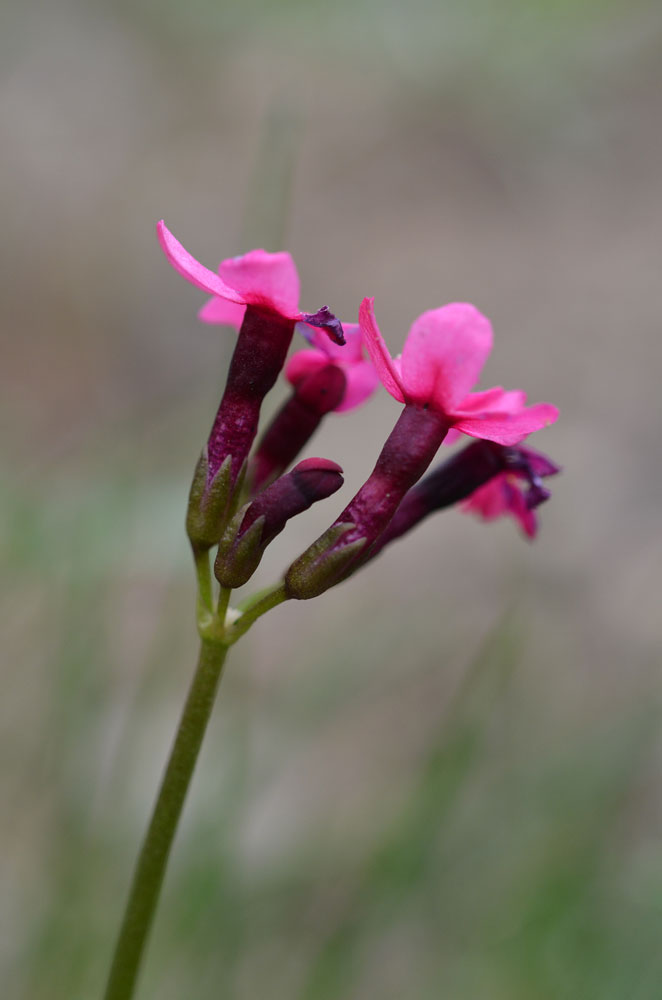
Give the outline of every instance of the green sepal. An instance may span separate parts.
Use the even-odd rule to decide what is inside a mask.
[[[186,523],[186,531],[194,550],[205,551],[217,544],[223,533],[228,514],[228,509],[232,491],[231,472],[231,456],[227,456],[212,481],[208,484],[208,475],[209,465],[206,447],[197,463],[189,495]]]
[[[361,538],[334,551],[334,547],[347,531],[356,526],[351,522],[332,526],[292,564],[285,575],[285,583],[288,597],[301,600],[311,599],[318,596],[341,580],[348,569],[366,543],[366,538]]]
[[[244,505],[247,498],[244,494],[244,488],[246,477],[248,464],[245,460],[232,487],[232,493],[228,509],[226,513],[226,522],[235,516],[240,506]]]
[[[245,506],[239,511],[228,525],[220,542],[214,566],[214,573],[221,586],[232,589],[239,587],[248,581],[257,568],[264,552],[262,541],[263,530],[266,518],[262,515],[238,538],[238,534],[246,510]]]

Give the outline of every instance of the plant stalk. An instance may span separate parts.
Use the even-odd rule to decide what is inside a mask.
[[[137,862],[123,919],[116,945],[104,1000],[129,1000],[133,995],[140,966],[156,908],[173,840],[207,725],[210,717],[227,652],[227,645],[202,638],[197,668],[186,701],[152,815]]]

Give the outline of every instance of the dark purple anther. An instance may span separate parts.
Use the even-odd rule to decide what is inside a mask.
[[[541,477],[554,475],[561,471],[559,467],[544,455],[521,446],[503,448],[504,471],[512,471],[517,477],[525,480],[529,484],[525,497],[526,508],[532,510],[551,497],[551,492],[543,485]]]
[[[303,378],[297,383],[292,394],[275,416],[263,435],[251,460],[248,476],[252,492],[257,492],[265,484],[283,473],[301,451],[317,429],[323,417],[337,407],[344,396],[347,378],[341,368],[331,363]]]
[[[341,322],[337,318],[329,309],[327,306],[323,306],[317,312],[310,314],[302,314],[300,322],[304,323],[310,326],[322,329],[326,332],[332,341],[341,346],[345,345],[345,339]],[[312,338],[307,337],[312,344]],[[302,332],[306,335],[305,328]]]
[[[546,488],[540,481],[531,484],[525,496],[525,502],[528,510],[533,510],[551,497],[551,491]]]
[[[333,494],[343,485],[342,468],[335,463],[321,458],[311,458],[301,462],[289,473],[276,480],[248,505],[241,510],[229,524],[220,543],[215,565],[215,575],[222,586],[232,588],[241,586],[250,578],[259,564],[266,546],[281,532],[290,518],[308,509],[312,504]]]
[[[289,596],[298,599],[308,599],[319,595],[348,573],[352,563],[359,559],[361,551],[374,542],[389,523],[405,494],[424,473],[448,431],[448,425],[443,416],[431,409],[407,404],[385,444],[370,477],[328,531],[290,567],[285,578]]]

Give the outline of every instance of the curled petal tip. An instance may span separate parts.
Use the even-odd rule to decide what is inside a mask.
[[[195,259],[172,234],[162,219],[157,225],[157,236],[163,252],[174,269],[194,285],[212,295],[221,297],[230,302],[244,304],[244,301],[237,291],[226,284],[217,273],[211,271]]]
[[[405,396],[400,375],[399,363],[392,358],[379,329],[374,313],[374,297],[367,297],[362,300],[359,311],[359,324],[362,338],[380,380],[389,393],[398,401],[405,402]]]

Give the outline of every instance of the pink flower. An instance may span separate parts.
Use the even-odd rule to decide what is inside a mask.
[[[344,343],[341,323],[324,306],[314,314],[300,313],[298,306],[300,286],[297,270],[290,254],[285,252],[269,253],[261,249],[253,250],[244,255],[222,261],[217,274],[199,263],[172,234],[162,220],[157,224],[157,235],[162,248],[171,265],[192,284],[214,296],[200,309],[199,316],[204,322],[226,324],[240,328],[243,322],[247,305],[261,311],[273,313],[293,322],[302,322],[316,328],[323,328],[339,345]]]
[[[313,347],[296,352],[287,363],[285,370],[286,377],[293,386],[297,387],[306,377],[327,367],[331,364],[340,369],[345,376],[346,384],[341,401],[333,408],[337,412],[348,411],[360,405],[374,392],[380,381],[373,363],[363,355],[361,330],[357,324],[343,324],[346,345],[341,347],[333,343],[318,329],[309,336]]]
[[[171,265],[190,282],[215,296],[202,310],[203,318],[216,322],[228,322],[239,326],[239,334],[230,365],[226,386],[207,443],[209,486],[227,458],[231,457],[231,480],[233,487],[247,459],[257,431],[262,401],[273,386],[285,362],[297,322],[304,322],[314,328],[321,328],[338,344],[345,344],[341,324],[326,306],[314,314],[305,314],[298,311],[299,281],[293,261],[288,253],[269,254],[260,249],[224,262],[216,275],[193,258],[160,221],[157,225],[157,234],[162,248]]]
[[[509,468],[501,472],[476,490],[462,503],[462,510],[478,515],[488,522],[503,516],[511,516],[518,522],[525,535],[533,539],[539,529],[535,508],[550,497],[550,493],[542,484],[541,478],[557,474],[561,469],[543,454],[520,446],[507,456]]]
[[[302,374],[293,387],[293,392],[273,418],[260,439],[250,461],[247,479],[252,493],[258,492],[265,484],[283,473],[304,447],[318,428],[324,416],[341,405],[345,396],[347,381],[342,367],[333,363],[328,363],[320,367],[312,368],[309,374]]]
[[[530,433],[555,421],[559,414],[557,408],[545,402],[525,408],[525,394],[519,390],[507,391],[500,387],[472,393],[491,349],[493,336],[490,322],[473,306],[467,303],[452,303],[421,315],[411,327],[401,357],[392,359],[376,323],[372,299],[365,298],[360,306],[359,323],[366,345],[382,382],[389,393],[399,401],[433,410],[443,416],[449,427],[473,437],[508,445],[516,444]]]

